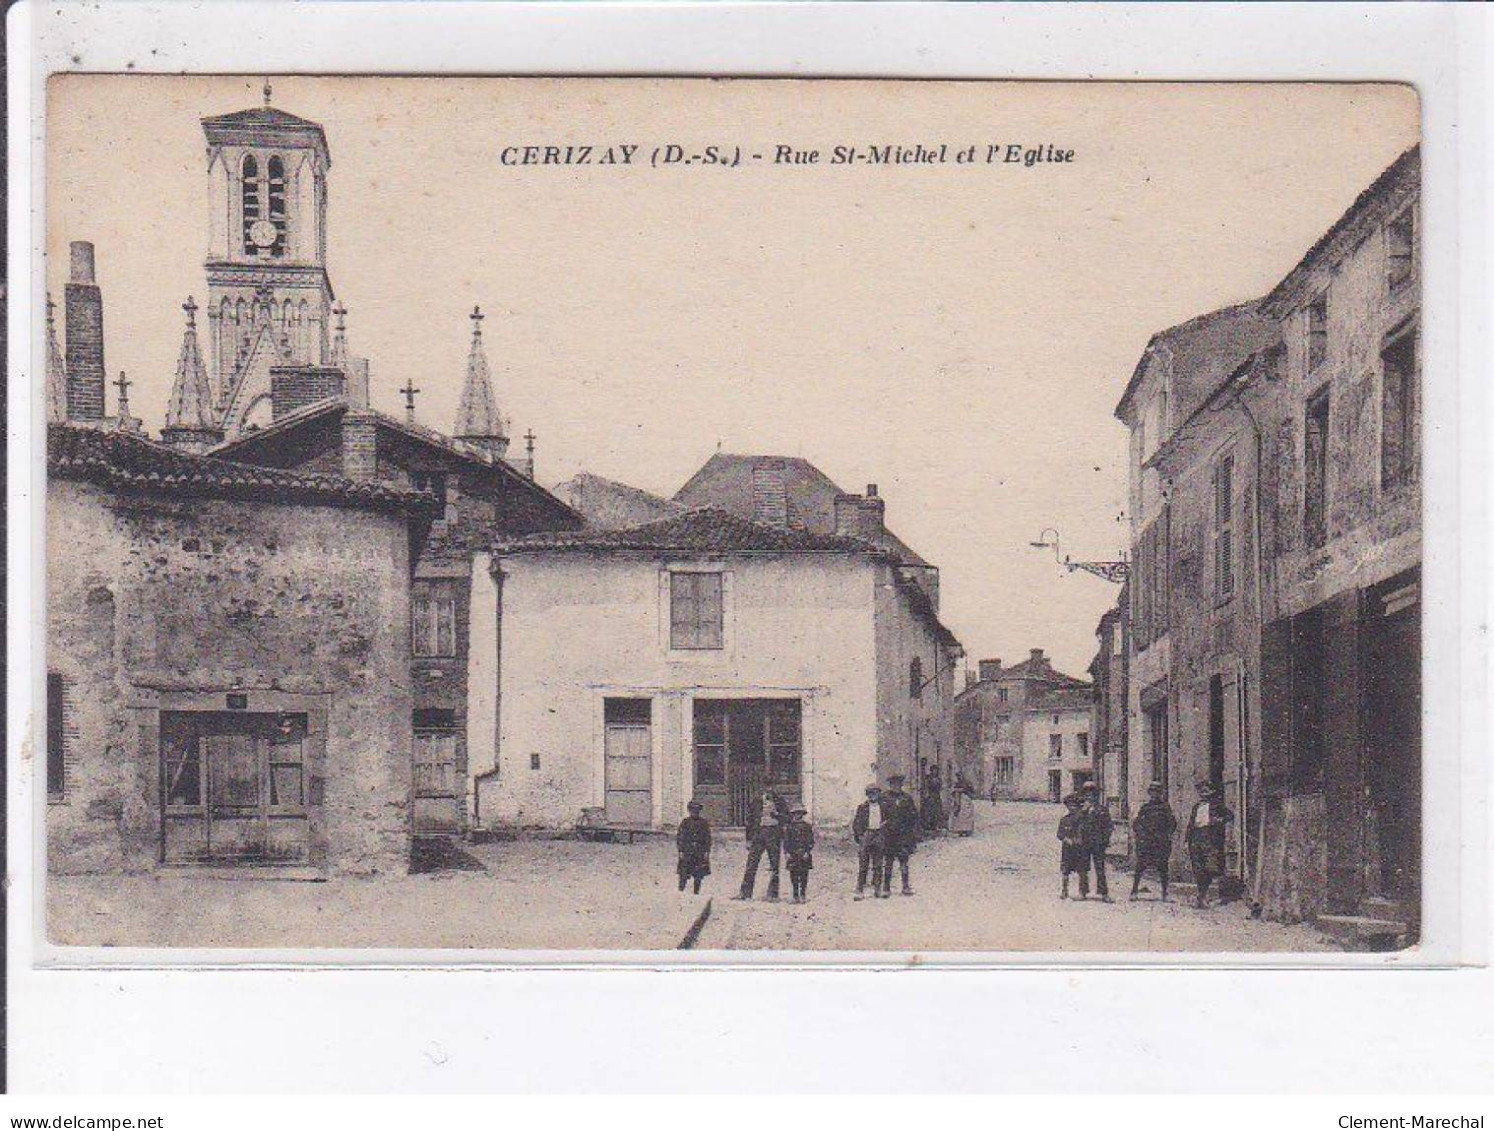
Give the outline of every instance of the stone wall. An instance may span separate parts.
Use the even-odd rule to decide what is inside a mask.
[[[410,747],[408,544],[404,517],[336,507],[120,495],[88,484],[54,480],[48,487],[48,669],[63,676],[72,713],[67,781],[47,813],[49,868],[64,872],[148,870],[160,861],[160,789],[155,736],[143,723],[163,696],[242,690],[265,702],[289,697],[326,704],[325,780],[307,782],[313,812],[313,858],[335,872],[402,872],[407,863]]]

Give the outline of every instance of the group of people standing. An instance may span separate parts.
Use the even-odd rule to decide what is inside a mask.
[[[1088,899],[1090,867],[1094,867],[1096,895],[1105,902],[1114,902],[1109,898],[1106,871],[1106,853],[1113,833],[1113,823],[1096,784],[1089,782],[1079,791],[1064,799],[1066,810],[1058,829],[1062,878],[1061,899],[1069,899],[1070,875],[1077,875],[1079,899]],[[1196,907],[1205,907],[1212,882],[1225,874],[1226,829],[1235,816],[1224,802],[1222,789],[1212,782],[1198,782],[1199,800],[1192,806],[1184,840],[1196,886]],[[1141,806],[1132,822],[1134,866],[1130,900],[1137,900],[1145,872],[1156,871],[1160,881],[1162,902],[1168,901],[1170,859],[1178,822],[1166,800],[1164,785],[1154,781],[1148,788],[1149,800]]]
[[[870,784],[852,819],[852,833],[859,850],[856,899],[864,899],[869,879],[874,898],[889,898],[895,868],[900,874],[902,895],[913,895],[909,863],[923,833],[940,829],[945,820],[929,799],[921,808],[905,790],[906,777],[896,774],[889,776],[886,789]],[[800,802],[790,803],[770,788],[752,803],[744,821],[748,853],[740,888],[734,899],[752,900],[760,868],[766,859],[768,867],[767,902],[780,900],[780,871],[786,866],[790,878],[792,903],[806,903],[816,835],[807,818],[807,808]],[[689,883],[697,894],[710,871],[712,832],[698,801],[691,801],[676,834],[679,890],[684,891]],[[956,813],[949,824],[955,832],[965,823],[973,830],[973,791],[961,774],[953,793]],[[926,797],[940,798],[937,790]]]
[[[977,792],[962,771],[957,771],[953,782],[949,787],[949,800],[947,808],[944,801],[945,785],[939,765],[935,762],[924,773],[921,792],[922,804],[919,813],[922,830],[929,835],[937,835],[946,829],[953,835],[968,836],[974,833],[974,800]]]

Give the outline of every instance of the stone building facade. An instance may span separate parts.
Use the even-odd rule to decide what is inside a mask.
[[[1384,173],[1266,298],[1206,315],[1154,337],[1116,411],[1131,430],[1132,573],[1130,578],[1129,753],[1132,798],[1140,765],[1166,784],[1174,809],[1185,812],[1200,781],[1222,788],[1235,815],[1227,862],[1268,916],[1292,920],[1350,913],[1400,936],[1415,932],[1419,886],[1419,723],[1420,401],[1417,250],[1418,152],[1412,149]]]
[[[480,682],[498,692],[481,706],[483,731],[497,739],[474,763],[475,825],[569,827],[584,817],[608,824],[649,828],[675,824],[693,796],[717,826],[740,825],[752,797],[768,786],[803,800],[816,823],[845,823],[868,782],[900,772],[912,783],[925,763],[949,764],[952,696],[959,648],[923,593],[885,552],[854,538],[783,529],[705,508],[631,529],[533,535],[496,544],[490,568],[473,571],[489,585],[474,584],[474,651],[486,659]],[[482,633],[493,633],[497,646],[477,645]]]
[[[398,489],[241,467],[175,452],[131,434],[62,424],[48,427],[48,685],[47,832],[49,869],[58,873],[139,871],[180,864],[293,866],[319,873],[403,873],[408,862],[411,794],[407,622],[412,547],[420,546],[430,516],[425,499]]]
[[[1043,649],[1032,649],[1028,659],[1005,668],[999,659],[984,659],[955,701],[956,759],[981,794],[998,799],[1057,800],[1090,779],[1094,768],[1091,747],[1093,692],[1091,684],[1055,670]]]
[[[1385,172],[1262,303],[1281,328],[1282,347],[1270,396],[1263,396],[1262,554],[1270,585],[1262,643],[1264,661],[1262,773],[1267,818],[1260,888],[1269,908],[1286,918],[1335,916],[1403,923],[1414,933],[1419,918],[1421,825],[1420,688],[1421,439],[1419,150],[1411,150]]]

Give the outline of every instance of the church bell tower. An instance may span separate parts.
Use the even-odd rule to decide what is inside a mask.
[[[207,255],[209,372],[210,392],[219,421],[229,438],[270,420],[270,367],[325,366],[330,360],[329,333],[334,294],[325,268],[327,185],[330,157],[323,126],[272,107],[268,83],[263,106],[202,120],[207,146],[209,194],[209,246]]]

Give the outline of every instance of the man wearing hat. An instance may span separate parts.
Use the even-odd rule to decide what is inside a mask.
[[[757,872],[763,857],[767,856],[770,872],[768,889],[764,899],[768,901],[778,901],[780,888],[780,864],[783,827],[789,819],[786,803],[771,790],[766,790],[759,801],[749,807],[745,829],[749,850],[740,891],[733,899],[750,900],[753,894]]]
[[[902,882],[902,894],[911,896],[913,892],[910,882],[909,861],[918,843],[919,815],[915,802],[903,789],[906,778],[899,773],[888,777],[888,788],[882,796],[885,852],[882,893],[883,897],[889,896],[894,860],[900,866]]]
[[[1223,874],[1227,826],[1235,817],[1224,803],[1222,789],[1208,781],[1198,781],[1197,786],[1200,799],[1193,805],[1185,836],[1197,891],[1196,906],[1202,909],[1206,904],[1208,888],[1214,879]]]
[[[1143,873],[1149,868],[1155,869],[1160,877],[1162,902],[1168,901],[1169,865],[1172,843],[1178,823],[1165,798],[1165,789],[1160,781],[1153,781],[1148,788],[1148,801],[1141,806],[1132,822],[1135,862],[1130,900],[1137,899]]]
[[[1092,863],[1095,875],[1095,888],[1097,896],[1104,902],[1113,902],[1108,894],[1106,867],[1106,856],[1112,835],[1112,821],[1097,783],[1090,781],[1084,784],[1081,791],[1082,805],[1080,825],[1083,850],[1087,859]]]
[[[807,809],[801,801],[790,806],[791,820],[784,829],[783,841],[794,904],[807,902],[807,888],[809,873],[812,867],[812,851],[814,844],[814,830],[806,819]]]
[[[866,786],[866,800],[861,803],[854,814],[852,828],[854,838],[859,848],[859,868],[855,899],[864,899],[864,891],[870,870],[874,897],[881,898],[883,894],[885,863],[885,823],[881,790],[876,784]]]

